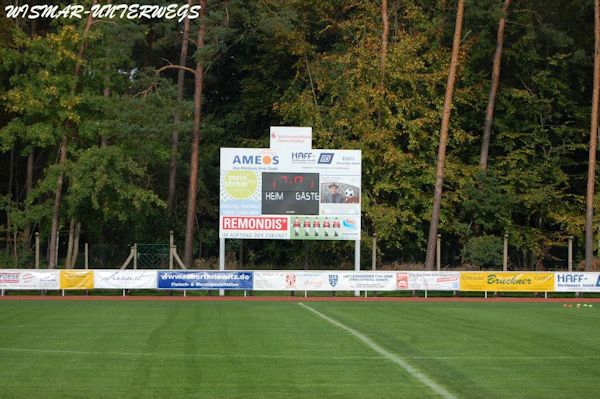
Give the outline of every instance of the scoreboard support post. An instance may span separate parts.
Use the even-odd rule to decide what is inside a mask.
[[[360,271],[360,263],[361,243],[360,239],[356,240],[355,241],[355,271]],[[356,290],[353,294],[357,297],[360,296],[360,291]]]
[[[225,269],[225,238],[220,238],[219,241],[219,270],[224,271]],[[219,296],[224,296],[224,290],[220,288],[219,292]]]

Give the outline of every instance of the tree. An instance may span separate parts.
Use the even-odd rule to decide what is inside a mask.
[[[593,256],[593,213],[594,191],[598,127],[598,113],[600,85],[600,0],[594,0],[594,35],[595,39],[594,58],[593,91],[591,119],[590,136],[589,145],[589,154],[587,184],[586,209],[585,240],[585,270],[590,271],[592,266]]]
[[[171,157],[169,171],[168,191],[167,200],[167,208],[169,212],[172,212],[175,200],[176,186],[177,163],[179,140],[179,134],[181,118],[181,112],[178,106],[175,110],[174,119],[174,124],[171,139]],[[190,20],[186,18],[183,24],[183,31],[182,35],[180,56],[179,61],[179,65],[186,67],[189,40]],[[178,71],[177,88],[177,99],[178,103],[181,103],[183,99],[184,83],[184,77],[185,71],[181,69]],[[188,6],[192,6],[192,0],[188,0]]]
[[[464,0],[458,0],[454,36],[445,97],[441,125],[436,168],[436,176],[431,220],[427,244],[425,267],[428,270],[433,270],[439,219],[440,215],[442,190],[443,184],[447,142],[448,142],[448,131],[454,86],[461,38],[462,25],[464,10]]]
[[[502,12],[503,13],[499,20],[498,28],[496,49],[494,55],[493,62],[491,83],[485,117],[481,148],[480,161],[480,167],[483,171],[487,170],[489,145],[490,141],[496,95],[498,88],[500,76],[500,70],[502,55],[502,51],[504,39],[504,33],[506,18],[511,1],[512,0],[505,0]]]
[[[54,203],[52,216],[49,245],[49,268],[51,269],[57,266],[57,241],[59,225],[59,219],[62,196],[64,178],[64,174],[61,170],[58,175],[54,197]],[[93,19],[93,14],[89,13],[83,32],[79,49],[73,73],[74,81],[72,88],[73,95],[75,93],[82,65],[84,52],[87,44],[88,35],[92,25]],[[74,133],[75,127],[72,120],[67,118],[64,123],[64,131],[62,140],[59,149],[59,156],[58,165],[63,166],[67,159],[67,148],[69,135]],[[94,0],[92,4],[95,5],[97,1]]]
[[[195,229],[196,213],[196,204],[198,185],[199,150],[202,106],[202,96],[204,84],[204,61],[202,52],[205,46],[205,38],[206,30],[204,18],[206,14],[207,0],[201,0],[201,19],[197,34],[197,47],[196,64],[194,78],[195,87],[194,94],[194,121],[191,146],[190,173],[188,188],[187,207],[185,230],[184,257],[184,264],[190,267],[193,263],[193,246]]]

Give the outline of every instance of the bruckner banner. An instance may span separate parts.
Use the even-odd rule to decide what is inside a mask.
[[[460,291],[494,291],[505,292],[509,291],[526,292],[550,292],[554,291],[554,273],[548,272],[460,272]]]
[[[237,290],[253,290],[253,272],[249,271],[158,271],[158,289],[184,289],[188,290],[195,289],[213,290],[214,289]]]
[[[310,128],[279,127],[271,129],[271,148],[221,148],[220,171],[220,238],[315,240],[360,240],[361,212],[361,150],[336,150],[314,149],[310,147]]]

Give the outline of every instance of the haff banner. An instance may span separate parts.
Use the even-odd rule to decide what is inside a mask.
[[[253,288],[253,272],[249,271],[158,271],[158,289],[201,289],[252,290]]]
[[[5,269],[0,269],[0,289],[13,290],[43,289],[52,290],[59,289],[59,271],[53,270],[27,270]]]
[[[558,272],[555,275],[555,291],[562,292],[600,292],[600,273],[580,272],[570,272],[566,273]]]
[[[94,271],[67,270],[60,270],[60,289],[94,289]]]
[[[111,289],[157,289],[157,271],[153,270],[94,270],[94,288]]]
[[[364,271],[360,272],[330,271],[254,271],[254,290],[261,291],[281,291],[290,290],[323,291],[341,291],[364,290],[391,291],[396,289],[396,277],[394,272],[370,272]]]
[[[407,271],[405,272],[396,272],[396,289],[401,290],[426,290],[449,291],[459,290],[460,286],[460,272],[444,272],[412,271]]]
[[[273,127],[271,131],[271,148],[220,148],[220,215],[219,238],[250,239],[338,240],[360,240],[361,216],[361,150],[330,150],[310,148],[311,128],[297,128]]]
[[[503,292],[550,292],[554,291],[554,273],[546,272],[460,272],[460,291],[496,291]]]

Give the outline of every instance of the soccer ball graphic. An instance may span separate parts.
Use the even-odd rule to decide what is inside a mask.
[[[346,188],[344,192],[344,194],[346,198],[351,198],[356,196],[354,189],[350,188]]]

